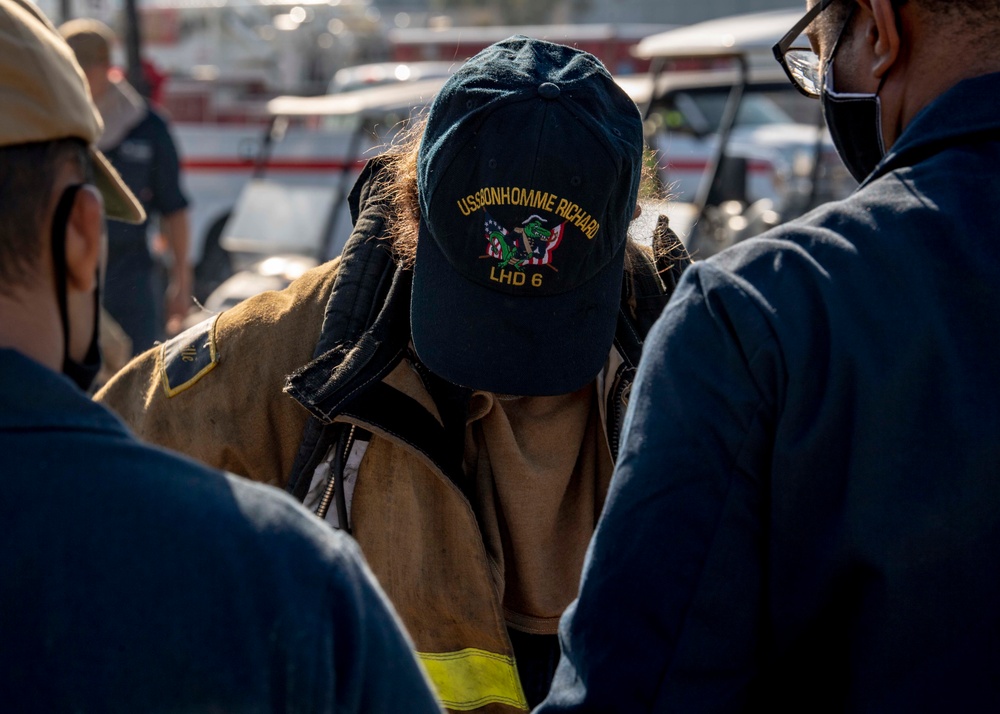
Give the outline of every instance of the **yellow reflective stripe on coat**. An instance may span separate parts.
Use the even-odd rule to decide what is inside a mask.
[[[519,679],[514,661],[511,657],[475,648],[467,648],[456,652],[438,653],[417,653],[436,689],[445,707],[458,711],[470,711],[494,702],[527,711],[528,707]]]

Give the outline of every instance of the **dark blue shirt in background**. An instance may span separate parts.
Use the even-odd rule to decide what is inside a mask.
[[[329,529],[280,491],[208,470],[190,460],[138,443],[109,411],[91,401],[65,379],[16,352],[0,349],[0,609],[0,710],[22,712],[336,712],[365,714],[440,711],[394,615],[350,539]]]
[[[165,283],[151,254],[147,237],[148,223],[135,225],[112,220],[108,222],[108,263],[102,303],[133,341],[133,354],[144,351],[163,336]],[[144,118],[132,128],[120,144],[104,153],[143,206],[148,216],[165,216],[185,208],[189,205],[180,185],[179,156],[165,120],[151,107]]]

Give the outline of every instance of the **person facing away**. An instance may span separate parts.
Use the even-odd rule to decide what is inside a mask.
[[[189,232],[188,201],[181,188],[179,156],[166,121],[111,65],[111,50],[117,39],[111,29],[96,19],[80,18],[65,23],[59,27],[85,73],[92,96],[102,116],[104,132],[96,143],[132,191],[140,200],[147,214],[157,216],[159,229],[170,251],[168,285],[164,288],[161,274],[147,242],[148,223],[130,224],[112,220],[108,225],[108,263],[103,305],[132,340],[133,355],[148,349],[167,332],[175,335],[192,304],[193,276],[189,258]]]
[[[588,558],[579,595],[561,623],[562,658],[550,695],[537,712],[920,711],[991,711],[1000,706],[997,647],[1000,630],[1000,478],[1000,213],[1000,101],[1000,6],[993,0],[826,0],[809,2],[807,14],[774,49],[800,90],[821,100],[835,145],[861,185],[856,193],[691,267],[648,340],[629,406],[622,454]]]
[[[0,699],[5,710],[24,712],[406,712],[441,711],[396,617],[350,538],[327,528],[284,493],[212,470],[156,447],[140,444],[111,413],[84,393],[99,364],[97,320],[104,245],[104,211],[120,220],[143,221],[143,208],[94,145],[102,127],[72,52],[37,8],[23,0],[0,0],[0,447],[5,456],[0,479]]]
[[[351,197],[356,228],[342,256],[308,273],[281,292],[263,293],[135,359],[96,397],[120,413],[140,436],[245,476],[287,488],[331,524],[351,530],[405,624],[445,706],[458,711],[519,712],[542,700],[558,659],[557,620],[576,592],[582,562],[611,474],[619,424],[643,336],[665,301],[660,269],[626,234],[636,206],[643,147],[640,113],[594,56],[567,47],[517,36],[488,48],[461,67],[438,94],[423,125],[389,154],[369,162]],[[667,281],[686,264],[683,254],[663,264]]]

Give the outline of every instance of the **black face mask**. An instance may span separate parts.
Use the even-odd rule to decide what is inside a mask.
[[[52,252],[55,275],[57,298],[62,323],[64,342],[64,352],[62,372],[85,392],[89,390],[100,371],[102,360],[99,344],[100,289],[100,272],[98,269],[97,282],[94,294],[94,319],[90,344],[83,362],[77,362],[69,356],[69,327],[67,293],[67,270],[65,254],[65,245],[67,225],[76,195],[83,184],[77,184],[66,187],[56,207],[52,224]]]
[[[824,117],[835,146],[846,167],[855,179],[860,183],[873,172],[885,154],[881,126],[881,108],[878,93],[838,93],[833,88],[833,63],[831,59],[826,68],[822,100]]]

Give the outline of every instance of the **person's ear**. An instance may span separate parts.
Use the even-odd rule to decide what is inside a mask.
[[[872,59],[871,71],[875,78],[881,80],[889,71],[899,58],[901,45],[901,39],[897,13],[892,0],[859,0],[860,6],[868,11],[865,39],[871,49]]]
[[[102,199],[96,188],[88,185],[81,188],[76,194],[68,219],[66,233],[65,255],[67,275],[67,290],[83,293],[91,293],[96,287],[98,267],[103,257],[104,212]]]

